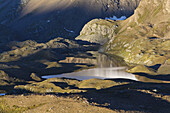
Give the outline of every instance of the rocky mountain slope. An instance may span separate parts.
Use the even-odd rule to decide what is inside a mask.
[[[51,39],[58,36],[65,37],[74,37],[78,35],[80,31],[84,24],[92,19],[97,18],[101,18],[110,17],[114,15],[118,16],[119,17],[123,15],[127,16],[128,17],[133,14],[134,9],[138,6],[140,0],[85,0],[54,0],[50,1],[44,0],[9,0],[3,0],[1,1],[0,2],[0,23],[4,25],[9,27],[13,32],[15,32],[20,35],[20,38],[15,39],[18,40],[23,40],[32,39],[41,42],[49,41]]]
[[[115,54],[124,58],[125,61],[130,64],[134,64],[143,65],[143,68],[139,67],[135,67],[132,72],[142,72],[152,74],[170,74],[169,68],[170,68],[169,62],[170,54],[170,0],[142,0],[138,7],[135,11],[134,15],[123,21],[119,21],[103,20],[93,20],[86,25],[81,32],[81,35],[75,39],[79,39],[102,44],[105,41],[104,47],[99,51],[106,52],[109,54]]]

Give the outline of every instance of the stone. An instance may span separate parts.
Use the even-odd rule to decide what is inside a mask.
[[[30,77],[34,80],[37,81],[42,81],[42,79],[35,73],[31,73]]]
[[[8,79],[9,77],[7,73],[6,73],[2,70],[0,70],[0,79]]]

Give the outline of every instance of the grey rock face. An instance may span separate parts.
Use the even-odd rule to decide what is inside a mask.
[[[115,36],[115,33],[116,25],[114,25],[114,21],[108,20],[107,21],[100,19],[95,19],[91,21],[83,27],[82,31],[81,31],[79,36],[75,38],[77,39],[75,40],[80,40],[87,41],[93,43],[97,43],[102,45],[109,40]]]

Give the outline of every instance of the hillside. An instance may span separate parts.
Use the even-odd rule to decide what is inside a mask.
[[[99,42],[105,42],[103,48],[100,49],[101,52],[105,52],[109,54],[115,54],[124,58],[124,59],[129,65],[133,66],[137,64],[139,65],[143,65],[143,68],[137,67],[130,72],[142,72],[152,74],[170,74],[169,70],[170,46],[170,9],[170,0],[142,0],[138,7],[135,11],[134,15],[123,21],[101,20],[93,20],[87,24],[85,26],[81,32],[81,35],[76,38],[82,40],[99,43],[103,45],[104,44]],[[148,68],[147,72],[144,68]],[[157,67],[159,68],[154,68]]]
[[[161,65],[159,69],[155,71],[159,74],[170,74],[169,70],[170,46],[170,15],[170,1],[168,0],[156,0],[150,1],[144,0],[140,2],[139,7],[135,10],[135,14],[126,20],[124,22],[120,23],[116,37],[106,44],[106,51],[109,53],[114,53],[119,55],[120,56],[124,57],[126,62],[131,63],[147,65],[148,66]],[[118,49],[116,48],[121,48],[122,49]]]

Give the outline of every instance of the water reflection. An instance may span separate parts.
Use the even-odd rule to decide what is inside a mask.
[[[108,68],[113,67],[122,67],[127,66],[123,59],[117,56],[110,56],[103,54],[98,53],[97,58],[96,56],[97,64],[96,63],[97,67],[103,68],[107,68],[110,67]]]
[[[137,80],[135,76],[135,75],[125,72],[126,68],[127,67],[110,67],[106,68],[97,68],[84,70],[77,72],[67,73],[58,75],[44,76],[41,78],[52,78],[59,77],[74,78],[80,80],[84,80],[94,78],[106,79],[107,78],[122,78],[134,80]]]
[[[52,78],[59,77],[74,78],[79,80],[83,80],[87,79],[96,78],[104,79],[109,78],[122,78],[134,80],[137,80],[135,76],[135,75],[128,73],[124,70],[126,70],[126,65],[122,59],[116,56],[112,57],[106,56],[108,55],[98,53],[96,58],[96,64],[97,68],[83,70],[78,72],[67,73],[56,75],[44,76],[41,78]]]

